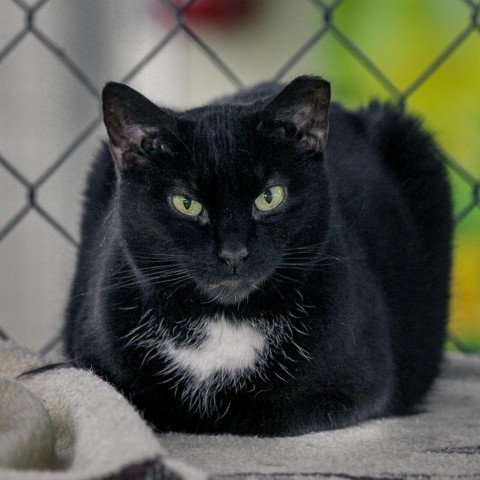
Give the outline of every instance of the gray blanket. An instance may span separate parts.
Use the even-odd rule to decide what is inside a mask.
[[[444,365],[442,376],[419,414],[397,418],[374,420],[361,425],[341,430],[315,433],[297,437],[270,439],[227,436],[204,436],[169,434],[160,436],[161,442],[171,453],[206,471],[215,473],[217,478],[302,479],[383,479],[414,479],[418,480],[437,479],[480,479],[480,358],[472,356],[450,355]]]
[[[112,387],[91,373],[72,369],[59,369],[17,379],[17,375],[26,369],[41,365],[46,361],[10,342],[0,341],[0,480],[75,479],[199,479],[209,477],[220,479],[410,479],[480,479],[480,358],[473,356],[450,355],[445,362],[442,375],[419,414],[398,418],[374,420],[348,429],[316,433],[290,438],[267,438],[170,434],[155,436],[138,414]]]

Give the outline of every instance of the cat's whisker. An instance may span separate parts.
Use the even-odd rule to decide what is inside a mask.
[[[315,270],[319,266],[314,264],[303,263],[289,264],[285,263],[278,266],[278,270],[290,269],[295,270],[303,270],[301,271],[308,270]]]
[[[270,278],[275,279],[274,278],[281,283],[286,283],[293,282],[301,284],[304,283],[298,279],[279,273],[278,270],[272,275],[272,277]]]
[[[171,291],[167,297],[167,300],[171,299],[175,293],[177,293],[187,282],[185,279],[184,281],[178,282],[176,282],[171,285],[169,285],[170,288],[180,283],[175,289]],[[192,275],[191,279],[192,281],[194,277]]]
[[[284,249],[284,253],[291,253],[307,251],[317,251],[321,249],[325,246],[325,242],[321,242],[321,243],[314,244],[301,246],[297,247],[285,247]]]
[[[167,283],[171,283],[171,287],[180,281],[193,279],[193,276],[189,274],[186,275],[178,276],[173,278],[165,279],[160,278],[160,279],[155,278],[151,279],[149,279],[149,283],[152,285],[159,285]]]
[[[335,265],[337,263],[344,263],[348,261],[361,259],[365,257],[362,256],[340,257],[322,253],[320,257],[313,259],[299,256],[284,258],[284,261],[279,265],[279,269],[313,270],[319,268]]]
[[[150,267],[143,269],[138,269],[139,273],[143,276],[148,276],[156,273],[167,276],[173,273],[179,272],[183,273],[191,270],[184,268],[180,268],[177,266],[174,267],[163,268],[161,267]],[[128,273],[119,271],[115,275],[119,276],[120,274],[135,276],[135,273],[126,272]]]
[[[136,265],[139,266],[148,265],[156,265],[160,267],[162,267],[175,266],[179,264],[179,261],[177,260],[168,259],[164,260],[160,259],[153,259],[147,258],[141,259],[132,257]]]
[[[134,258],[157,259],[185,259],[189,258],[188,255],[182,254],[170,254],[158,252],[154,253],[146,252],[140,252],[138,253],[134,252],[130,252],[133,259]]]
[[[139,269],[141,273],[146,273],[158,271],[160,273],[164,272],[167,273],[174,271],[178,271],[182,270],[187,271],[189,270],[183,267],[181,268],[175,265],[168,266],[164,266],[154,265],[156,266],[143,267]]]
[[[272,280],[271,285],[277,292],[282,300],[285,300],[285,296],[282,292],[280,288],[277,286],[275,282],[277,281],[279,281],[272,277]],[[285,282],[280,282],[283,283]]]
[[[286,262],[305,261],[311,262],[315,260],[316,258],[317,257],[309,254],[303,254],[305,255],[291,256],[284,256],[283,260]]]
[[[211,303],[215,303],[221,296],[221,293],[219,293],[214,297],[213,297],[206,301],[201,301],[202,306],[203,305],[207,305]]]
[[[297,294],[298,294],[300,298],[302,303],[304,302],[304,298],[302,294],[299,289],[294,289]]]
[[[157,252],[137,251],[128,251],[129,256],[133,259],[144,259],[161,260],[165,259],[166,260],[187,259],[190,257],[185,254],[173,254]],[[112,251],[112,256],[117,258],[124,259],[125,257],[124,252],[119,252],[113,253]]]
[[[283,256],[289,256],[298,254],[299,255],[305,254],[318,253],[322,251],[323,247],[323,245],[322,245],[318,247],[308,247],[300,248],[293,250],[286,250],[283,252]]]
[[[151,273],[143,276],[144,279],[150,283],[154,282],[157,284],[170,283],[178,279],[178,275],[182,275],[182,278],[186,278],[189,276],[193,278],[188,270],[184,269],[183,271],[179,270],[163,274],[159,274]],[[98,287],[95,291],[106,291],[113,290],[117,288],[124,288],[138,286],[141,284],[141,280],[133,273],[129,273],[122,279],[116,283],[102,287]],[[82,296],[90,294],[94,294],[94,292],[84,292]]]

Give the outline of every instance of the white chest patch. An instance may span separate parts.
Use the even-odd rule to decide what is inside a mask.
[[[266,340],[264,334],[258,329],[245,323],[233,324],[222,317],[217,319],[206,319],[204,325],[204,339],[194,346],[184,347],[174,346],[172,342],[167,343],[167,355],[177,368],[190,375],[198,382],[203,382],[213,375],[219,372],[231,377],[235,377],[254,370],[266,346]]]

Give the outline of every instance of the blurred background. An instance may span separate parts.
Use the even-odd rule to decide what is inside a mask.
[[[78,243],[82,196],[86,173],[105,133],[101,122],[99,96],[106,80],[123,81],[164,106],[185,109],[264,80],[287,81],[303,73],[320,74],[332,83],[334,99],[354,109],[377,97],[400,105],[421,118],[442,147],[453,187],[456,227],[450,330],[452,341],[448,347],[480,352],[480,9],[480,0],[390,0],[117,0],[0,0],[0,330],[19,343],[37,350],[46,348],[60,330]]]

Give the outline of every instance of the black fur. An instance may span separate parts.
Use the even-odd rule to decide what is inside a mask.
[[[81,365],[91,367],[118,387],[161,430],[272,435],[289,435],[350,425],[369,418],[409,412],[424,396],[438,372],[441,361],[447,315],[452,223],[450,196],[441,157],[430,136],[422,131],[417,121],[388,106],[374,104],[353,114],[333,103],[328,117],[329,84],[316,77],[300,77],[283,89],[278,84],[266,84],[201,108],[179,113],[159,108],[126,86],[109,83],[104,91],[104,113],[114,162],[106,148],[98,155],[88,181],[82,230],[82,243],[64,331],[68,355]],[[210,401],[202,409],[189,398],[189,378],[174,373],[161,349],[160,335],[188,349],[202,344],[200,323],[204,317],[223,318],[234,325],[251,324],[269,339],[268,359],[263,366],[235,383],[222,383],[222,371],[211,379]],[[278,208],[265,215],[254,208],[254,199],[272,184],[285,186],[288,196]],[[172,207],[170,196],[178,192],[201,201],[205,209],[199,217],[186,217]],[[225,260],[221,252],[238,252]],[[236,287],[224,283],[235,276]]]

